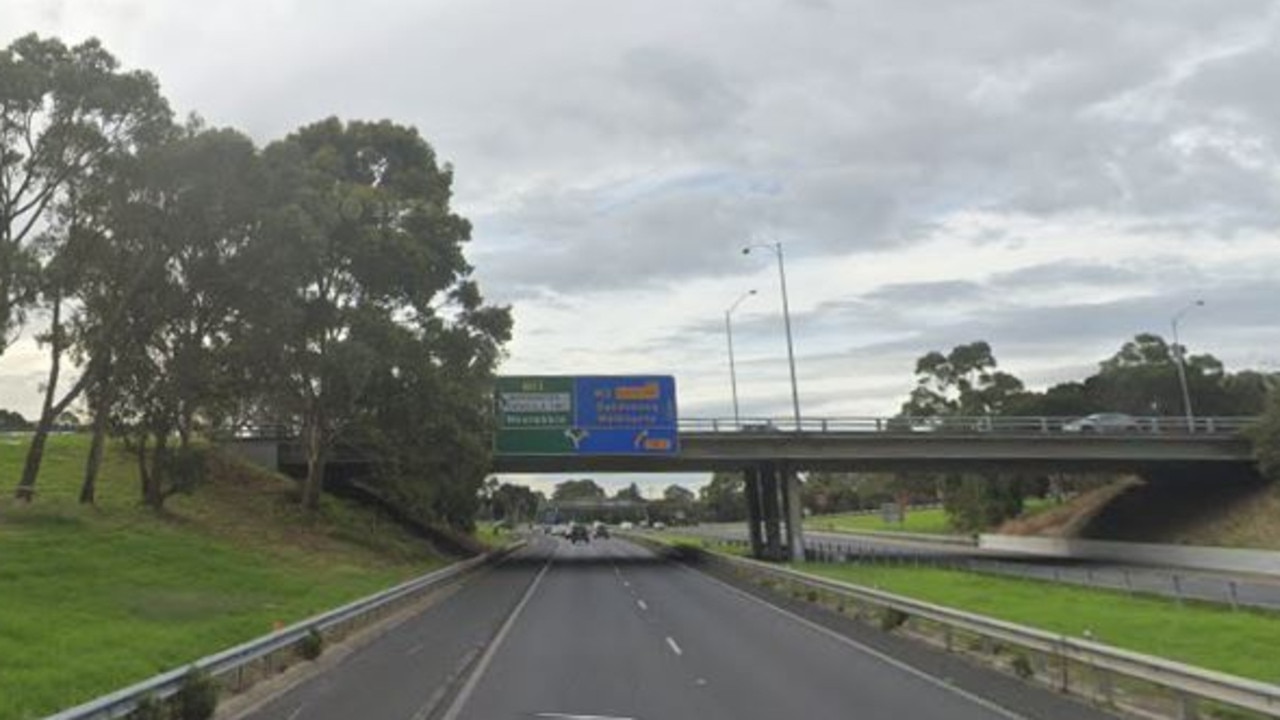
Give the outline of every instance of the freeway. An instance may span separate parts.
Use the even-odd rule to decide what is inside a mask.
[[[844,618],[796,607],[782,608],[619,539],[574,546],[559,538],[539,537],[513,559],[473,579],[444,600],[243,716],[252,720],[370,718],[470,720],[506,718],[771,719],[782,717],[829,718],[953,718],[964,720],[1107,717],[1073,701]]]
[[[847,533],[805,530],[805,546],[820,559],[852,559],[865,562],[922,562],[960,569],[1040,580],[1230,605],[1280,610],[1280,580],[1266,576],[1064,558],[1045,558],[980,549],[969,545],[940,542],[932,543],[916,538],[899,540],[883,535],[872,536]],[[681,533],[722,540],[746,542],[747,530],[741,523],[705,525],[679,529]]]

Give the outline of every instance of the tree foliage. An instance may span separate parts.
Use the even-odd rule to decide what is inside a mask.
[[[1273,386],[1267,400],[1265,409],[1258,423],[1250,429],[1249,433],[1260,472],[1269,480],[1280,481],[1280,384]]]
[[[49,355],[44,403],[17,494],[32,498],[45,434],[77,398],[84,395],[94,431],[80,499],[91,503],[105,435],[121,435],[136,454],[144,501],[157,507],[194,477],[190,440],[257,422],[283,423],[304,437],[309,467],[300,496],[306,507],[316,507],[337,438],[377,449],[380,462],[369,487],[421,520],[466,527],[477,511],[478,489],[488,470],[492,421],[489,403],[493,374],[511,332],[510,309],[486,304],[464,254],[471,224],[451,209],[453,171],[415,129],[393,123],[327,120],[309,124],[261,150],[236,130],[208,128],[196,118],[177,126],[152,76],[123,70],[96,40],[69,47],[57,40],[26,36],[0,51],[0,349],[31,313],[41,313],[49,329],[39,337]],[[67,366],[80,372],[66,383]]]
[[[556,502],[581,500],[592,501],[598,501],[606,499],[606,491],[591,479],[569,479],[556,484],[553,490],[552,501]]]

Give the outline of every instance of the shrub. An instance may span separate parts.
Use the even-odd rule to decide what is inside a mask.
[[[213,717],[217,705],[218,687],[216,682],[209,673],[194,667],[185,676],[181,686],[175,696],[177,715],[177,720],[208,720]]]
[[[892,631],[905,624],[909,617],[906,613],[894,608],[883,608],[879,615],[879,622],[881,629],[888,631]]]
[[[156,698],[152,695],[145,695],[137,704],[132,713],[128,716],[130,720],[166,720],[167,715],[164,703]]]
[[[298,650],[300,656],[307,660],[313,661],[321,655],[324,649],[325,642],[323,637],[316,628],[311,628],[299,643]]]
[[[1258,423],[1249,429],[1247,434],[1252,442],[1254,455],[1260,472],[1271,481],[1280,481],[1280,389],[1273,389],[1269,394],[1266,410]]]
[[[1011,662],[1011,667],[1014,673],[1022,680],[1028,680],[1035,674],[1030,660],[1024,653],[1018,653],[1013,658]]]

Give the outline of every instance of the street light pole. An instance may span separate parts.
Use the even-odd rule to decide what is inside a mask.
[[[1171,322],[1173,345],[1173,352],[1180,383],[1188,432],[1194,433],[1195,429],[1193,408],[1188,383],[1183,355],[1183,350],[1180,343],[1178,329],[1178,324],[1181,318],[1188,312],[1193,309],[1204,305],[1204,301],[1199,299],[1184,307],[1172,317]]]
[[[774,253],[777,258],[782,299],[785,332],[786,336],[795,426],[797,433],[802,429],[795,360],[786,280],[784,254],[781,241],[771,244],[761,244],[748,246],[743,248],[743,254],[748,254],[754,249],[766,249]]]
[[[742,294],[725,312],[725,323],[728,351],[735,428],[741,428],[739,404],[736,381],[736,369],[734,355],[731,316],[735,309],[744,301],[751,296],[756,294],[756,290],[752,289]]]

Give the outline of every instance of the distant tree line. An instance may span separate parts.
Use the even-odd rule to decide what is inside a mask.
[[[15,495],[30,501],[36,490],[46,437],[60,415],[80,402],[92,436],[80,500],[92,504],[105,438],[121,437],[136,457],[143,501],[158,508],[198,472],[190,459],[192,439],[257,423],[283,423],[302,438],[308,464],[299,499],[309,509],[318,504],[326,465],[338,436],[379,449],[378,491],[424,518],[460,525],[471,523],[488,460],[489,394],[494,368],[511,331],[510,309],[485,303],[463,253],[471,225],[451,209],[453,170],[414,129],[392,123],[321,120],[260,148],[237,130],[208,127],[196,117],[177,122],[153,75],[124,69],[95,39],[70,47],[55,39],[27,35],[0,50],[0,353],[25,329],[37,338],[48,357],[41,408]]]
[[[696,492],[677,484],[670,484],[664,490],[661,498],[647,500],[635,483],[619,489],[612,496],[592,478],[570,479],[556,484],[550,497],[522,485],[503,483],[491,477],[482,490],[482,514],[497,520],[508,520],[514,523],[547,521],[551,516],[558,516],[559,520],[596,521],[615,523],[626,521],[637,522],[647,521],[674,524],[694,523],[704,518]]]

